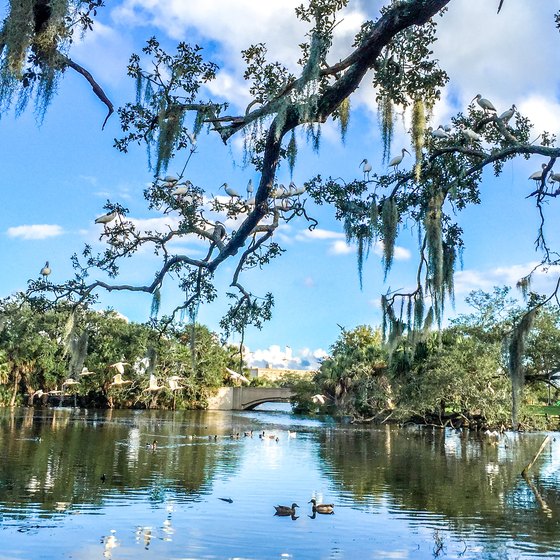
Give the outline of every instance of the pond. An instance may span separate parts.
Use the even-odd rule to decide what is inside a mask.
[[[553,438],[531,469],[529,483],[519,475],[534,456],[546,434],[510,434],[494,437],[438,429],[340,425],[329,419],[298,417],[287,411],[260,410],[249,412],[190,411],[186,412],[55,409],[0,409],[0,560],[55,558],[90,559],[202,559],[223,558],[252,559],[489,558],[560,558],[560,442]],[[334,515],[312,515],[310,499],[334,504]],[[298,503],[296,516],[274,516],[274,505]]]

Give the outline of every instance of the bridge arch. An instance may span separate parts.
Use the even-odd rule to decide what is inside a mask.
[[[208,409],[213,410],[251,410],[261,404],[268,402],[289,402],[295,394],[292,389],[283,387],[282,388],[258,387],[223,387],[218,390],[217,394],[210,398],[208,402]]]

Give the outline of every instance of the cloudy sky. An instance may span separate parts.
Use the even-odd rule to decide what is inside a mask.
[[[161,216],[144,208],[142,192],[151,179],[144,148],[134,146],[126,156],[113,149],[113,139],[120,134],[118,118],[115,114],[102,132],[105,109],[82,78],[68,70],[42,125],[37,122],[31,109],[16,119],[13,114],[5,114],[0,121],[0,179],[3,210],[0,216],[0,243],[3,265],[0,280],[0,297],[25,289],[28,278],[36,278],[45,261],[50,261],[54,283],[71,276],[70,256],[88,242],[96,246],[101,227],[93,223],[108,198],[129,208],[131,217],[147,227],[165,224]],[[313,209],[321,225],[311,233],[302,221],[280,228],[278,237],[287,252],[265,270],[253,273],[246,283],[258,293],[274,292],[276,303],[274,318],[260,331],[250,328],[245,341],[260,363],[292,367],[310,367],[330,348],[341,329],[363,324],[380,324],[379,295],[389,289],[405,288],[414,282],[416,238],[413,228],[404,231],[398,241],[395,266],[385,284],[380,263],[380,247],[374,247],[364,270],[364,288],[360,290],[356,266],[356,248],[347,245],[341,228],[327,207]],[[294,9],[302,0],[188,0],[110,0],[100,13],[94,29],[72,47],[71,57],[92,72],[117,107],[133,99],[133,82],[125,76],[129,54],[140,51],[146,39],[154,34],[170,50],[179,40],[198,44],[221,68],[208,93],[212,98],[226,101],[242,112],[250,100],[240,51],[252,43],[267,42],[270,55],[295,71],[299,43],[305,39],[306,26],[294,18]],[[560,9],[560,0],[505,0],[501,14],[496,15],[498,0],[453,0],[440,22],[435,52],[450,77],[449,87],[433,114],[433,125],[446,122],[478,93],[492,100],[500,113],[513,104],[535,123],[535,138],[540,130],[560,133],[559,79],[560,35],[554,26],[553,14]],[[486,174],[481,206],[469,209],[458,218],[465,231],[466,248],[456,282],[456,312],[467,311],[461,300],[473,289],[491,290],[494,285],[511,285],[530,270],[539,256],[533,249],[539,217],[526,196],[532,190],[527,177],[543,163],[536,157],[507,164],[500,179]],[[302,150],[293,177],[297,185],[317,174],[351,180],[362,175],[358,163],[367,157],[377,171],[383,171],[375,94],[366,79],[352,99],[352,113],[346,145],[342,145],[337,127],[329,122],[323,129],[321,154]],[[234,138],[228,147],[212,136],[200,140],[198,152],[189,163],[188,178],[217,195],[223,181],[241,190],[255,174],[243,166],[241,138]],[[331,60],[345,57],[362,20],[376,18],[382,1],[351,0],[338,29]],[[151,301],[147,295],[102,295],[101,305],[114,307],[135,321],[147,320]],[[156,262],[147,251],[123,267],[123,281],[143,283],[151,281]],[[200,321],[215,329],[224,309],[223,300],[200,312]],[[393,151],[409,146],[405,119],[398,121]],[[556,207],[549,205],[550,238],[558,240]],[[555,279],[552,274],[538,276],[534,288],[545,291]],[[171,307],[179,294],[170,287],[163,293],[162,308]],[[228,264],[217,273],[217,284],[225,288],[233,266]],[[168,171],[179,172],[185,161],[180,158]],[[289,176],[280,175],[279,182],[289,183]],[[192,244],[184,249],[196,253],[198,248]]]

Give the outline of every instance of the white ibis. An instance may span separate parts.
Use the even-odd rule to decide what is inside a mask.
[[[178,376],[172,376],[167,379],[169,387],[172,392],[183,389],[184,387],[180,385],[179,384],[178,382],[183,379],[182,377]]]
[[[364,181],[365,181],[367,176],[367,180],[369,180],[369,175],[372,170],[372,166],[368,161],[368,160],[364,158],[360,164],[360,167],[364,166],[363,167],[364,177]]]
[[[167,183],[175,183],[179,180],[177,176],[171,175],[164,177],[163,181]]]
[[[95,219],[95,223],[98,224],[102,224],[105,226],[116,218],[117,214],[117,211],[112,211],[100,216]]]
[[[511,108],[502,113],[498,118],[506,125],[513,116],[514,115],[517,108],[516,108],[515,104],[512,104]]]
[[[480,135],[471,129],[463,125],[461,130],[461,134],[463,135],[466,140],[477,141],[481,141],[482,139]]]
[[[185,183],[181,184],[174,189],[171,193],[174,196],[182,196],[188,193],[189,191],[189,186]]]
[[[229,368],[226,367],[227,372],[228,372],[231,380],[237,381],[244,382],[248,384],[250,381],[245,376],[234,371]]]
[[[241,198],[240,194],[232,188],[226,183],[223,183],[220,188],[222,188],[223,187],[227,195],[231,197],[232,198]]]
[[[114,376],[113,377],[113,382],[109,385],[112,386],[120,386],[131,383],[133,382],[130,380],[124,380],[121,373],[119,373]]]
[[[218,221],[215,224],[211,234],[212,238],[216,241],[223,240],[226,236],[227,232],[224,224]]]
[[[62,384],[62,389],[63,391],[65,387],[71,386],[79,384],[79,381],[76,380],[72,378],[67,378]]]
[[[552,183],[556,182],[560,182],[560,173],[551,173],[549,177],[549,181]]]
[[[124,366],[126,365],[130,365],[130,364],[125,362],[121,361],[115,363],[108,366],[109,367],[115,369],[120,375],[124,374]]]
[[[49,261],[46,261],[46,262],[44,266],[40,271],[40,275],[46,280],[49,275],[50,275],[52,271],[49,265]]]
[[[151,374],[150,376],[149,385],[147,389],[147,391],[149,391],[153,392],[158,391],[164,388],[163,386],[159,385],[157,379],[155,375]]]
[[[485,113],[488,112],[496,112],[496,110],[493,104],[487,99],[483,98],[481,94],[477,94],[473,99],[471,102],[475,100],[476,100],[479,106],[483,109]]]
[[[533,173],[529,176],[529,180],[541,181],[543,176],[544,171],[548,164],[544,163],[541,166],[541,170]]]
[[[395,157],[388,163],[389,167],[393,167],[398,170],[398,167],[402,161],[405,153],[410,154],[406,148],[401,149],[401,155]]]
[[[93,375],[96,373],[92,371],[91,370],[90,372],[86,366],[84,366],[79,374],[79,376],[84,376]]]
[[[324,395],[320,394],[316,394],[311,397],[311,399],[314,403],[323,405],[326,401],[326,399]]]
[[[430,135],[434,138],[439,139],[448,139],[450,138],[450,134],[446,131],[442,125],[439,125],[437,129],[431,131]]]

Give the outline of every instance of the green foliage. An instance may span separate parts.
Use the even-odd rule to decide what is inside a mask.
[[[380,415],[393,409],[393,390],[386,371],[386,355],[382,345],[381,332],[368,326],[360,326],[350,331],[343,329],[337,340],[331,348],[331,355],[323,361],[315,380],[321,391],[331,398],[337,414],[360,417]]]

